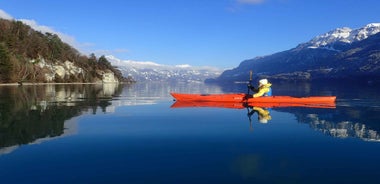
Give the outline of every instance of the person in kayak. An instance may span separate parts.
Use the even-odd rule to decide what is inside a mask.
[[[272,96],[272,90],[271,88],[272,84],[267,81],[269,80],[265,79],[261,79],[260,81],[259,79],[259,85],[258,89],[254,89],[252,86],[251,88],[255,93],[253,95],[254,98],[264,96]]]

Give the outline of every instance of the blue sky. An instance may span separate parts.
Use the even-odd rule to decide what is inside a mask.
[[[189,64],[193,66],[215,66],[221,68],[231,68],[236,67],[244,60],[266,55],[296,47],[300,43],[306,42],[314,37],[339,27],[359,28],[369,23],[380,22],[380,0],[374,0],[222,0],[76,0],[55,1],[49,0],[1,0],[0,5],[0,15],[10,17],[18,20],[23,19],[44,28],[61,34],[66,41],[85,54],[94,53],[99,56],[111,54],[122,60],[149,61],[169,65]]]

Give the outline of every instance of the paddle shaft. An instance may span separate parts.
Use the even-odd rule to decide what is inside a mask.
[[[250,74],[249,83],[247,87],[248,88],[247,92],[248,96],[250,92],[250,88],[252,81],[252,75],[253,73],[251,69],[250,72],[249,76]]]

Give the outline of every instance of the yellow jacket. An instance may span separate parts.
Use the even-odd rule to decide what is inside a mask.
[[[260,97],[264,95],[266,93],[270,92],[271,90],[271,85],[273,84],[269,83],[264,85],[263,85],[258,88],[258,92],[253,95],[254,99],[256,97]]]

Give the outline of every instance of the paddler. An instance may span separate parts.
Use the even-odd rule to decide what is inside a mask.
[[[259,79],[259,86],[256,93],[254,94],[253,95],[254,98],[264,96],[272,96],[272,91],[271,86],[272,84],[267,81],[269,80],[265,79],[261,79],[260,81]]]

